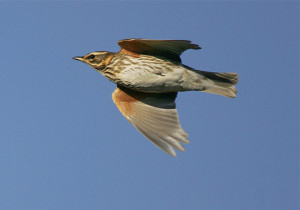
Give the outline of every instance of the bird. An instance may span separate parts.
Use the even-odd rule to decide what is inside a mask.
[[[235,86],[238,82],[238,73],[227,73],[209,72],[195,69],[183,64],[180,57],[183,52],[189,49],[198,50],[202,48],[188,40],[167,40],[139,39],[131,38],[118,41],[120,48],[120,52],[98,51],[91,52],[83,56],[77,56],[72,58],[85,63],[100,73],[109,80],[117,85],[112,94],[113,101],[119,110],[129,122],[149,140],[169,155],[176,156],[175,149],[179,151],[185,151],[183,144],[189,144],[187,132],[181,127],[175,102],[178,92],[191,91],[197,91],[211,93],[235,99],[237,91]]]

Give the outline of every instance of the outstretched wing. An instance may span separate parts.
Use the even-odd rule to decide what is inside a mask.
[[[117,107],[127,120],[132,124],[146,137],[153,143],[161,149],[172,156],[177,156],[173,148],[184,152],[184,147],[179,143],[189,143],[188,136],[186,132],[181,127],[179,121],[175,103],[177,93],[144,93],[135,91],[122,87],[117,87],[113,93],[112,98]]]
[[[139,54],[143,54],[166,58],[172,60],[172,61],[181,62],[180,55],[185,51],[189,49],[201,49],[198,45],[194,44],[191,43],[191,41],[185,40],[161,40],[139,39],[123,39],[125,40],[121,40],[117,43],[121,46],[121,48],[131,52]]]

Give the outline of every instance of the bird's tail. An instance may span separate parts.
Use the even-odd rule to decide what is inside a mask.
[[[236,96],[237,91],[234,85],[238,83],[238,74],[236,73],[221,73],[213,72],[199,71],[199,75],[200,74],[213,81],[213,83],[214,83],[212,87],[202,91],[205,92],[206,92],[220,95],[228,97],[235,98]]]

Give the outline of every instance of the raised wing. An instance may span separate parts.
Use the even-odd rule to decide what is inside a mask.
[[[181,62],[180,55],[185,51],[189,49],[201,49],[198,45],[194,44],[191,43],[191,41],[185,40],[161,40],[139,39],[123,39],[125,40],[121,40],[117,43],[121,46],[122,49],[139,54],[144,54],[149,55],[166,58],[173,61],[180,62]]]
[[[130,123],[134,125],[139,131],[153,143],[161,149],[172,156],[176,156],[176,153],[173,148],[184,152],[184,147],[179,143],[189,143],[188,136],[186,132],[181,127],[179,121],[175,103],[177,93],[144,93],[135,91],[122,87],[117,87],[111,96],[114,102],[120,111]]]

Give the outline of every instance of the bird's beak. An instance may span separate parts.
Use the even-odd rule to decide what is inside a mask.
[[[77,56],[75,57],[71,58],[73,59],[81,61],[85,61],[84,60],[83,56]]]

